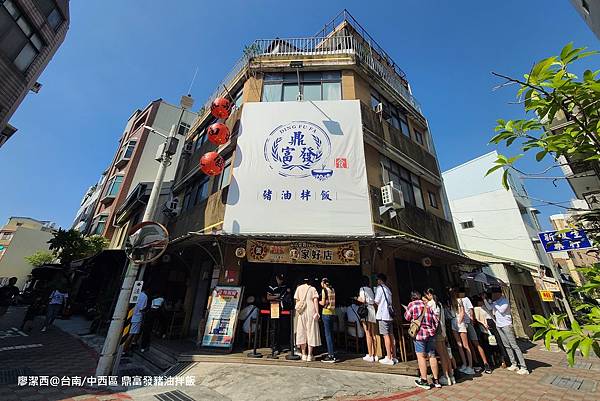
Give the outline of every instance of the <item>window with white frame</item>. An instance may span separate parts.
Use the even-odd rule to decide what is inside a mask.
[[[4,0],[0,2],[0,52],[7,58],[22,72],[26,72],[29,67],[44,46],[42,39],[35,30],[34,27],[25,16],[13,0]]]
[[[341,71],[325,71],[323,72],[304,72],[300,73],[300,88],[303,94],[303,100],[341,100],[342,96],[341,91]],[[289,101],[293,101],[297,100],[299,91],[298,82],[298,76],[296,72],[291,72],[287,73],[266,73],[263,80],[263,85],[262,102]]]
[[[121,159],[130,159],[134,151],[137,141],[135,140],[130,140],[124,148],[122,154]]]
[[[96,218],[95,226],[93,232],[93,234],[98,235],[102,235],[106,226],[107,219],[108,215],[101,215]]]
[[[11,232],[2,232],[0,239],[3,240],[7,241],[12,239],[13,235],[13,233]]]
[[[190,124],[183,122],[182,122],[179,124],[178,135],[185,136],[188,132],[191,126],[190,125]]]
[[[105,195],[105,197],[115,197],[118,193],[122,184],[124,176],[120,175],[116,175],[111,178],[108,183],[107,189]]]

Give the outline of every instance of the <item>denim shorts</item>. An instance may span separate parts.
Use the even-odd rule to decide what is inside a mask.
[[[430,337],[425,340],[414,340],[414,345],[416,354],[417,353],[422,353],[426,355],[427,356],[434,357],[435,355],[435,341],[434,337]]]

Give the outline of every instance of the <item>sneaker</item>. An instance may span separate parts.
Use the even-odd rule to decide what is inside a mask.
[[[456,384],[456,380],[454,375],[453,375],[451,376],[450,377],[450,385],[454,385]]]
[[[478,367],[474,367],[473,369],[475,373],[481,373],[483,369],[481,367],[477,366]]]
[[[142,353],[146,352],[147,349],[145,348],[141,348],[140,351]]]
[[[393,358],[392,360],[394,364],[398,364],[399,362],[400,361],[396,358]]]
[[[310,355],[308,355],[306,360],[307,362],[311,362],[315,360],[314,356]]]
[[[329,355],[326,356],[326,357],[321,360],[321,362],[328,363],[333,363],[337,362],[337,360],[336,358]]]
[[[474,369],[469,367],[468,367],[461,371],[466,375],[474,375],[475,373]]]
[[[46,332],[47,330],[46,326],[45,328],[44,326],[41,330],[41,332]]]
[[[415,385],[418,387],[428,390],[432,388],[432,386],[425,380],[421,378],[420,378],[416,380],[415,381]]]
[[[531,373],[525,368],[520,368],[517,372],[517,374],[522,375],[528,375]]]
[[[485,364],[484,367],[484,372],[487,374],[491,374],[492,372],[492,370],[489,364]]]
[[[442,386],[439,380],[434,379],[433,382],[432,386],[436,388],[441,388]]]
[[[369,355],[365,355],[362,359],[367,362],[375,362],[375,358],[374,357]]]
[[[518,366],[514,365],[512,365],[506,368],[509,371],[517,371],[519,370]]]
[[[394,363],[392,359],[388,359],[387,357],[384,358],[379,360],[379,363],[386,365],[394,365]]]
[[[301,356],[301,360],[303,361],[307,361],[307,356],[306,354],[302,354]]]
[[[444,376],[442,376],[439,380],[439,384],[443,385],[441,386],[446,386],[451,385],[451,382],[448,377]]]
[[[376,355],[374,357],[374,361],[377,362],[381,359]]]

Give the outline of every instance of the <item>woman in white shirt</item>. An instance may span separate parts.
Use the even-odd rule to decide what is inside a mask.
[[[361,318],[362,327],[365,333],[364,337],[366,341],[368,353],[362,359],[368,362],[375,362],[379,359],[375,352],[376,342],[375,336],[378,334],[376,328],[376,313],[374,303],[375,295],[372,288],[370,286],[370,281],[367,276],[363,276],[362,281],[362,285],[359,291],[359,295],[357,299],[358,302],[365,305],[367,309],[367,314],[366,318]]]

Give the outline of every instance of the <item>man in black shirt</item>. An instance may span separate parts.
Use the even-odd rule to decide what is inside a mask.
[[[285,327],[285,321],[290,320],[288,319],[283,320],[282,310],[290,310],[291,294],[291,290],[285,283],[283,273],[275,274],[275,280],[267,289],[267,301],[271,304],[271,308],[278,308],[279,312],[279,316],[275,318],[272,313],[270,324],[270,339],[272,351],[272,357],[276,357],[281,352],[281,341],[282,327]]]
[[[20,292],[18,288],[15,284],[18,280],[16,276],[9,279],[8,284],[0,288],[0,316],[4,315],[7,311],[9,306],[13,303],[14,299],[18,296]]]

